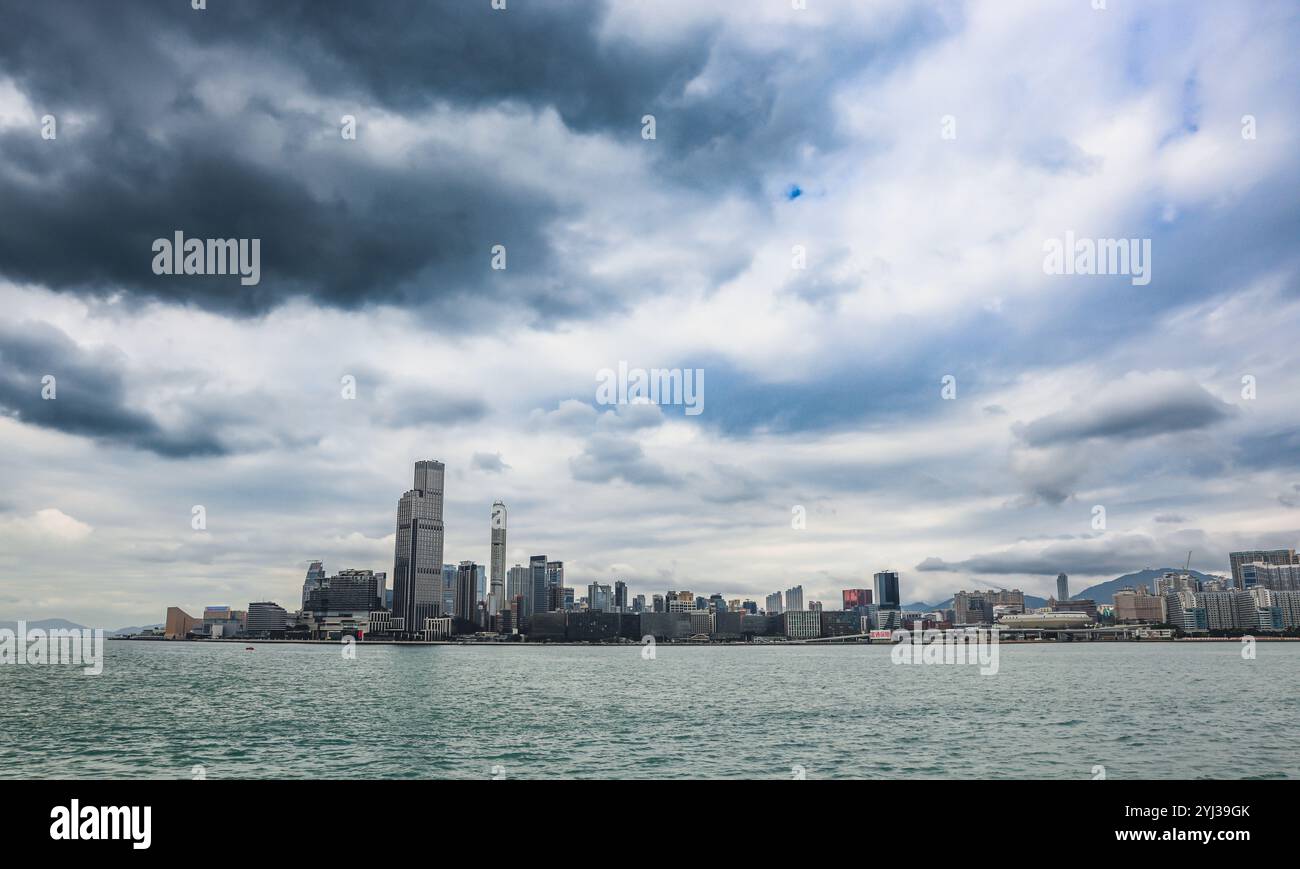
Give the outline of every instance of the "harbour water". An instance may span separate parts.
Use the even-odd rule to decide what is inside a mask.
[[[864,778],[1300,778],[1300,643],[1259,643],[1255,660],[1244,659],[1238,643],[1097,643],[1004,645],[996,675],[982,676],[977,665],[896,665],[889,646],[660,647],[649,661],[640,647],[364,646],[350,660],[338,646],[145,642],[107,642],[103,674],[90,677],[74,666],[0,665],[0,778]]]

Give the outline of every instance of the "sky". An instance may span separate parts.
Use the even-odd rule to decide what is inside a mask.
[[[1150,566],[1226,573],[1231,549],[1295,547],[1300,536],[1300,246],[1300,9],[1292,2],[894,2],[511,2],[381,3],[122,2],[0,3],[0,558],[0,619],[61,617],[106,628],[162,622],[166,608],[297,601],[307,563],[392,572],[396,505],[419,458],[446,462],[446,562],[489,562],[491,502],[508,504],[508,564],[539,553],[564,562],[569,586],[621,579],[646,596],[672,589],[753,599],[793,586],[837,609],[840,588],[870,587],[873,572],[899,570],[904,601],[940,601],[963,587],[1012,587],[1047,597],[1064,571],[1075,589]],[[260,238],[260,276],[155,274],[153,242],[180,231],[190,238]],[[600,372],[620,366],[687,370],[703,384],[700,407],[600,401]],[[1062,274],[1045,253],[1068,238],[1149,243],[1148,274]]]

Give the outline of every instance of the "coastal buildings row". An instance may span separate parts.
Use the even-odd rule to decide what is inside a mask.
[[[805,601],[802,585],[767,595],[761,610],[756,601],[680,591],[631,596],[626,582],[590,583],[583,598],[566,584],[564,562],[538,554],[507,569],[507,505],[496,500],[491,508],[489,566],[473,562],[443,563],[445,464],[437,461],[415,462],[413,484],[398,500],[391,590],[386,572],[348,569],[329,576],[321,561],[310,562],[302,587],[300,607],[293,613],[273,602],[252,602],[245,611],[209,606],[199,620],[174,607],[168,610],[164,636],[337,638],[346,635],[428,640],[471,634],[522,637],[533,640],[590,635],[618,622],[617,636],[646,627],[641,636],[724,640],[776,636],[794,639],[846,636],[910,627],[978,626],[1019,623],[1038,613],[1046,623],[1169,624],[1187,632],[1245,629],[1284,630],[1300,626],[1300,560],[1293,549],[1231,552],[1232,579],[1201,580],[1186,572],[1163,574],[1152,589],[1140,586],[1115,593],[1113,605],[1099,607],[1093,600],[1069,599],[1067,574],[1057,576],[1056,595],[1035,613],[1026,611],[1025,595],[1019,590],[958,591],[949,607],[932,611],[902,611],[899,574],[895,571],[876,572],[872,588],[843,589],[840,610],[827,610],[820,601]]]

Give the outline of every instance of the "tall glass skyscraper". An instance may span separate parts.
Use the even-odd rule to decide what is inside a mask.
[[[454,564],[442,564],[442,594],[440,615],[453,615],[455,610],[455,591],[458,574],[458,566]]]
[[[530,557],[529,566],[529,580],[525,592],[525,600],[527,615],[548,611],[547,558],[544,554]]]
[[[394,592],[393,616],[405,620],[404,632],[409,636],[422,630],[424,618],[431,616],[440,608],[442,601],[442,564],[444,539],[443,510],[445,466],[439,461],[420,461],[415,464],[414,487],[403,495],[398,506],[393,582]]]
[[[1057,588],[1056,599],[1059,601],[1064,601],[1069,599],[1068,582],[1068,576],[1064,573],[1060,573],[1057,578]]]
[[[308,569],[302,590],[302,606],[306,609],[312,591],[323,587],[326,575],[322,562],[318,561],[312,561]]]
[[[495,614],[505,606],[507,512],[505,504],[499,500],[492,505],[491,518],[490,569],[489,611]]]
[[[874,577],[876,605],[882,610],[897,610],[901,608],[899,576],[897,572],[886,571],[876,573]]]
[[[529,574],[528,569],[521,565],[515,565],[507,571],[506,599],[502,608],[507,610],[516,597],[527,595],[528,580]]]

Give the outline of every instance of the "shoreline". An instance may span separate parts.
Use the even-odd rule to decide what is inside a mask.
[[[548,647],[612,648],[647,648],[645,644],[634,642],[532,642],[473,640],[458,641],[454,640],[418,641],[410,640],[359,640],[355,646],[452,646],[541,648]],[[1165,644],[1191,644],[1220,642],[1241,643],[1243,637],[1186,637],[1180,639],[1164,638],[1084,640],[1028,639],[999,639],[998,645],[1079,645],[1156,643]],[[862,646],[894,646],[896,642],[865,640],[852,642],[804,641],[786,641],[756,642],[658,642],[654,647],[758,648],[762,647],[815,646],[847,647]],[[242,644],[246,646],[267,645],[315,645],[338,646],[343,643],[339,640],[283,639],[204,639],[190,640],[143,637],[105,637],[109,641],[134,642],[152,642],[168,644]],[[1300,637],[1264,636],[1252,635],[1255,642],[1300,642]]]

